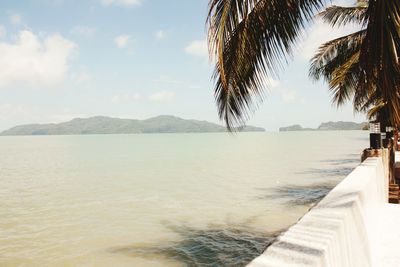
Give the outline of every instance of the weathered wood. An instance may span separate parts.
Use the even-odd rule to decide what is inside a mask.
[[[396,184],[389,184],[389,203],[396,204],[400,203],[399,202],[399,186]]]
[[[384,169],[384,177],[387,177],[389,184],[389,193],[388,195],[389,203],[399,203],[400,194],[399,190],[399,186],[396,184],[396,180],[400,180],[400,168],[395,168],[395,154],[393,142],[392,140],[388,140],[387,145],[388,143],[388,148],[378,149],[365,149],[362,154],[361,161],[363,161],[369,157],[382,157]]]

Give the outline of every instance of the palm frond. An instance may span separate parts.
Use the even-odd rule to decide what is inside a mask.
[[[312,59],[309,73],[310,77],[316,80],[323,78],[329,83],[329,88],[332,94],[332,103],[338,107],[342,105],[352,97],[353,97],[357,86],[359,67],[359,57],[362,41],[365,35],[365,31],[361,29],[361,31],[350,34],[330,41],[320,46],[316,54]]]
[[[368,110],[367,114],[367,118],[370,120],[375,120],[380,122],[381,129],[384,130],[387,126],[391,126],[393,125],[389,119],[390,117],[389,115],[390,111],[388,107],[387,103],[383,102],[382,99],[378,99],[374,105]]]
[[[354,23],[362,25],[365,25],[366,21],[367,6],[363,5],[360,5],[353,7],[333,6],[327,7],[324,11],[319,14],[323,21],[328,23],[334,27],[335,26],[339,27],[344,26],[350,23]]]
[[[220,118],[225,121],[229,129],[245,123],[249,116],[263,99],[263,88],[268,87],[268,78],[276,76],[278,71],[292,54],[292,47],[307,24],[313,17],[315,13],[323,7],[325,0],[210,0],[208,22],[208,38],[210,54],[216,58],[216,65],[213,77],[215,84],[215,93]]]
[[[370,108],[369,109],[367,113],[367,118],[370,120],[375,120],[377,117],[380,111],[385,107],[385,103],[380,99],[375,105]]]
[[[353,101],[353,105],[354,109],[356,112],[365,113],[378,102],[383,101],[382,99],[381,92],[377,90],[372,90],[374,89],[363,91],[365,90],[359,90],[358,84],[355,92]]]
[[[309,75],[312,79],[317,80],[324,78],[328,83],[331,79],[331,76],[334,70],[341,67],[344,64],[356,53],[360,51],[363,39],[365,36],[365,30],[362,30],[330,41],[325,43],[319,47],[317,52],[311,60]]]
[[[329,82],[329,88],[332,93],[333,97],[331,102],[338,107],[342,105],[346,102],[352,97],[354,97],[358,82],[359,72],[359,52],[355,52],[347,61],[338,68],[334,70],[332,74],[332,78]]]
[[[396,0],[376,0],[374,1],[369,1],[369,5],[367,13],[368,24],[365,38],[361,49],[360,60],[360,67],[361,69],[359,82],[357,90],[364,91],[377,91],[387,107],[389,119],[394,126],[400,125],[400,66],[399,62],[400,46],[400,1]]]

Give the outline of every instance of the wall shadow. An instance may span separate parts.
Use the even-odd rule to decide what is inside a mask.
[[[312,176],[319,176],[325,178],[325,182],[306,185],[287,185],[281,186],[271,189],[272,188],[258,189],[265,192],[255,198],[267,200],[272,199],[278,199],[290,206],[305,206],[303,205],[311,206],[317,203],[324,197],[336,186],[338,182],[336,178],[344,178],[352,172],[356,166],[361,162],[358,154],[348,154],[343,157],[345,158],[321,160],[320,162],[326,163],[331,166],[327,168],[311,168],[301,172],[297,172],[294,174],[304,174]]]
[[[262,233],[238,227],[231,228],[224,226],[210,226],[205,229],[198,229],[188,226],[166,225],[167,228],[180,236],[178,241],[149,245],[134,244],[110,249],[109,252],[114,253],[121,253],[133,257],[140,257],[152,259],[156,258],[176,261],[188,266],[204,267],[225,266],[244,266],[264,251],[275,239],[279,233]]]
[[[266,200],[273,199],[277,199],[281,200],[286,204],[292,206],[302,206],[306,205],[310,206],[318,202],[327,194],[334,188],[335,184],[331,184],[323,183],[325,184],[301,185],[291,185],[283,186],[272,189],[264,189],[265,193],[257,197],[257,199],[262,199]]]
[[[338,167],[326,169],[327,168],[320,168],[322,169],[316,168],[311,168],[305,171],[295,173],[298,174],[311,174],[316,175],[314,174],[320,175],[324,177],[336,177],[340,176],[344,177],[351,173],[354,169],[354,167],[342,166],[341,167],[338,163]]]
[[[347,164],[351,163],[352,164],[356,164],[360,163],[360,158],[346,158],[342,159],[338,159],[326,160],[322,160],[319,162],[329,163],[329,164],[334,166]]]

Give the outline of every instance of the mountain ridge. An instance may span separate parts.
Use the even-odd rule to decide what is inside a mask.
[[[224,126],[203,120],[185,119],[170,115],[161,115],[144,120],[116,118],[104,116],[97,116],[86,118],[75,118],[66,122],[56,123],[19,125],[11,128],[0,133],[1,136],[22,135],[75,135],[98,134],[128,134],[151,133],[196,133],[219,132],[226,132],[227,130]],[[247,126],[240,130],[245,132],[266,131],[263,127]]]
[[[284,127],[280,127],[279,130],[280,132],[291,131],[312,131],[343,130],[367,130],[368,128],[368,124],[367,122],[363,122],[359,123],[346,121],[331,121],[327,122],[324,122],[320,124],[318,128],[303,128],[301,125],[297,124],[289,126]]]

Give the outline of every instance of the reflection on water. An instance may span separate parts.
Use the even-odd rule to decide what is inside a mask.
[[[142,245],[136,244],[128,246],[115,248],[109,250],[113,253],[121,253],[132,257],[157,258],[172,259],[181,263],[185,266],[200,266],[204,267],[219,266],[244,266],[254,258],[264,251],[273,241],[278,233],[272,233],[268,234],[237,227],[231,228],[224,226],[210,226],[206,229],[198,229],[187,226],[178,226],[168,225],[167,228],[179,235],[179,241],[171,241],[167,243],[148,245]]]

